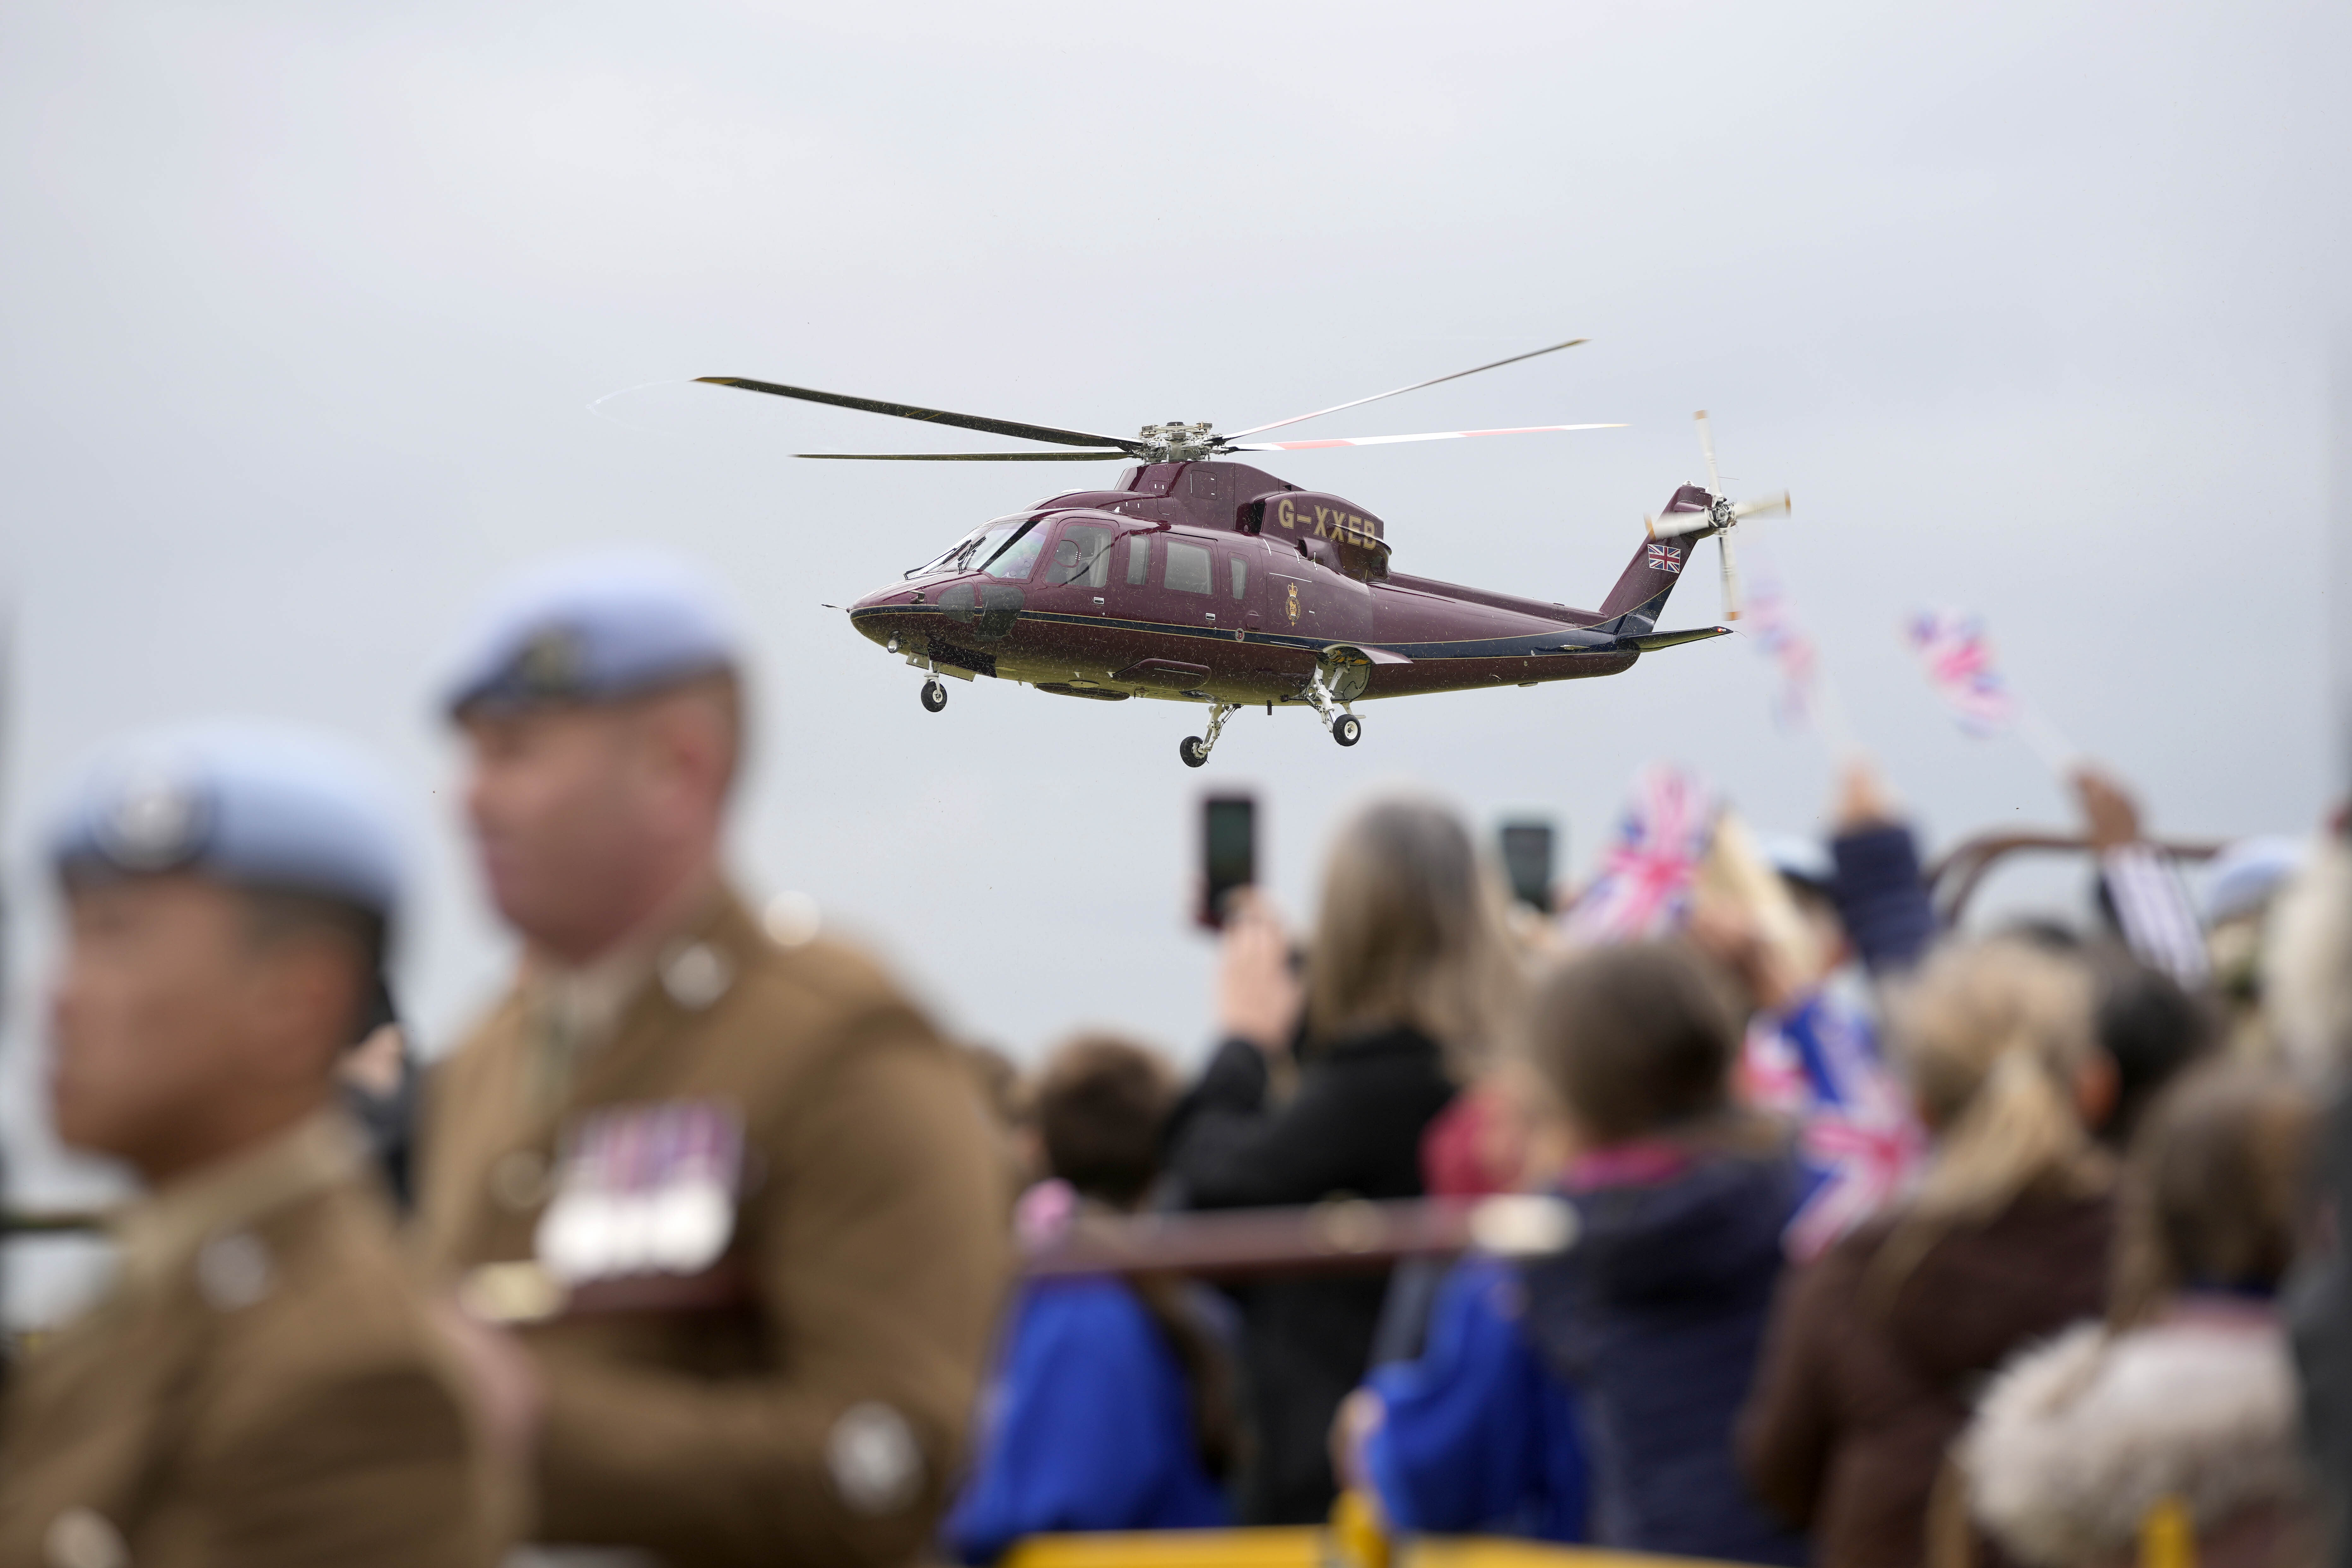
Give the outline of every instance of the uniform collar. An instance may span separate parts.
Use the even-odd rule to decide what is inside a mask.
[[[110,1223],[119,1246],[121,1284],[127,1291],[152,1291],[198,1251],[209,1238],[354,1177],[362,1167],[363,1152],[359,1136],[338,1110],[321,1110],[260,1145],[212,1163],[123,1207]]]
[[[602,956],[583,964],[570,965],[536,958],[524,972],[521,991],[526,1013],[550,1038],[562,1042],[566,1054],[574,1060],[601,1051],[618,1033],[631,1005],[678,947],[709,924],[732,898],[722,883],[712,882],[685,905],[680,912],[659,919]]]

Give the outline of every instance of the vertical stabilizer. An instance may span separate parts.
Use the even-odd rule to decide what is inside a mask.
[[[1645,538],[1600,609],[1603,621],[1596,629],[1624,637],[1643,636],[1654,631],[1667,598],[1691,560],[1696,544],[1715,531],[1710,526],[1665,538]],[[1677,515],[1706,514],[1712,509],[1709,492],[1695,485],[1679,488],[1658,521]]]

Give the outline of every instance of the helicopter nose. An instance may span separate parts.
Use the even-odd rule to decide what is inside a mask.
[[[870,593],[856,601],[848,609],[854,628],[872,641],[887,647],[905,638],[923,615],[921,607],[930,595],[927,591],[895,584]]]

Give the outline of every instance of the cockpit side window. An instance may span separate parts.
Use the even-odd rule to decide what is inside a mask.
[[[1043,582],[1047,586],[1063,585],[1082,581],[1088,586],[1102,588],[1108,582],[1113,535],[1108,527],[1076,522],[1066,527],[1045,570]]]
[[[1033,520],[1008,531],[1001,542],[991,548],[989,540],[984,539],[981,549],[976,552],[971,568],[995,578],[1011,581],[1026,581],[1043,552],[1046,531]]]
[[[993,519],[962,538],[933,560],[903,574],[906,581],[978,571],[1011,580],[1024,580],[1042,549],[1043,531],[1034,527],[1036,517],[1025,513]]]

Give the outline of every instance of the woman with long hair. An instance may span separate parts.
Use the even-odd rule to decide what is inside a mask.
[[[2092,979],[2076,963],[2016,942],[1999,940],[1945,948],[1892,998],[1892,1042],[1934,1146],[1913,1194],[1782,1281],[1753,1395],[1740,1423],[1739,1458],[1754,1492],[1790,1524],[1810,1531],[1822,1568],[1878,1568],[1923,1561],[1928,1504],[1948,1446],[1965,1426],[1980,1384],[2015,1351],[2101,1310],[2113,1225],[2111,1165],[2085,1128],[2113,1093],[2113,1069],[2095,1047]]]
[[[1501,892],[1456,816],[1433,802],[1406,797],[1375,801],[1340,827],[1327,864],[1317,922],[1297,976],[1288,940],[1268,905],[1246,897],[1230,912],[1219,989],[1222,1044],[1176,1112],[1167,1163],[1181,1203],[1198,1209],[1301,1205],[1339,1197],[1396,1199],[1422,1194],[1420,1140],[1463,1080],[1495,1052],[1519,995],[1520,973],[1505,931]],[[1247,1523],[1307,1522],[1324,1518],[1335,1491],[1326,1436],[1339,1404],[1364,1375],[1382,1304],[1385,1274],[1272,1280],[1240,1291],[1250,1447],[1243,1468],[1242,1510]]]
[[[2317,1107],[2310,1089],[2278,1072],[2225,1063],[2198,1070],[2158,1101],[2134,1150],[2120,1195],[2116,1264],[2106,1323],[2084,1325],[2021,1356],[1989,1390],[1974,1424],[1957,1450],[1973,1521],[2013,1559],[2036,1568],[2085,1568],[2132,1562],[2151,1532],[2171,1530],[2200,1563],[2252,1568],[2319,1560],[2314,1494],[2300,1450],[2294,1366],[2275,1295],[2295,1254]],[[1938,1547],[1968,1539],[1938,1526]]]

